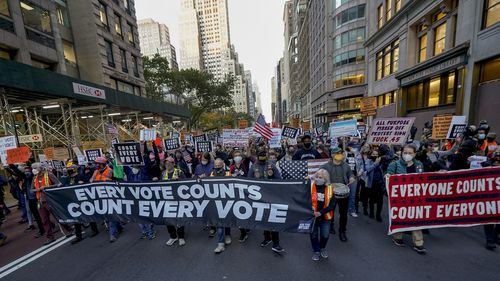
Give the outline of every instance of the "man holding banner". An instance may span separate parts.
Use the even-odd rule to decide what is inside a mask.
[[[175,160],[171,157],[167,157],[165,164],[165,170],[162,175],[162,181],[177,181],[181,179],[185,179],[184,171],[175,167]],[[166,243],[167,246],[171,246],[178,241],[180,247],[186,245],[185,238],[185,230],[184,226],[167,224],[167,228],[170,238]]]

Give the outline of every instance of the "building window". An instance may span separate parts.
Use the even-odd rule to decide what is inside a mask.
[[[98,2],[99,8],[99,14],[101,23],[107,28],[109,28],[108,24],[107,7],[106,5],[100,2]]]
[[[351,98],[341,99],[337,100],[337,111],[344,111],[351,110],[355,110],[360,108],[360,102],[361,98],[359,97],[354,97],[356,98]]]
[[[429,89],[428,102],[427,106],[430,107],[436,106],[439,105],[439,102],[441,79],[440,77],[435,77],[437,78],[432,79],[429,84]]]
[[[66,62],[74,66],[76,66],[77,63],[74,49],[73,44],[70,43],[64,40],[62,40],[63,50],[63,54]]]
[[[357,63],[355,64],[364,62],[365,51],[362,47],[362,49],[354,50],[343,53],[338,55],[334,57],[334,64],[336,67],[348,64]]]
[[[334,48],[337,49],[353,43],[360,43],[364,41],[365,37],[365,29],[366,28],[363,27],[351,30],[350,30],[339,35],[334,38]]]
[[[390,20],[392,17],[392,0],[386,0],[386,22]]]
[[[56,11],[57,19],[59,24],[68,27],[70,27],[68,12],[65,2],[59,1],[57,1],[56,4]]]
[[[426,60],[427,44],[427,34],[425,34],[419,38],[419,46],[418,61],[419,63],[424,61]]]
[[[383,25],[383,5],[380,5],[377,9],[377,15],[378,21],[377,26],[379,30]]]
[[[43,61],[42,61],[35,59],[32,56],[31,60],[32,62],[32,66],[38,68],[47,70],[51,70],[53,69],[53,65],[50,64]]]
[[[387,46],[381,51],[377,53],[376,60],[376,76],[377,80],[390,75],[394,73],[398,70],[399,52],[399,40],[394,41],[394,42]]]
[[[134,88],[138,88],[133,85],[119,80],[118,80],[111,78],[113,79],[111,79],[114,85],[113,86],[115,89],[121,92],[123,92],[134,95],[135,93]]]
[[[123,0],[125,11],[129,14],[131,13],[129,0]]]
[[[138,61],[137,57],[132,55],[133,70],[134,76],[139,77],[139,74]]]
[[[410,110],[420,109],[430,107],[449,105],[455,103],[457,90],[457,83],[456,79],[457,71],[451,71],[453,72],[446,73],[440,76],[437,76],[407,88],[407,109]]]
[[[396,0],[395,3],[396,3],[395,6],[395,12],[397,13],[401,8],[401,0]]]
[[[26,1],[21,1],[20,4],[23,17],[24,24],[30,27],[45,33],[51,34],[52,30],[49,11],[41,8]]]
[[[484,25],[483,23],[484,28],[491,26],[500,21],[500,0],[485,0],[484,9]]]
[[[364,71],[349,71],[351,72],[347,72],[339,74],[334,77],[333,86],[334,88],[338,88],[355,85],[364,84],[365,80],[364,79]]]
[[[133,45],[135,45],[134,35],[133,31],[134,31],[133,27],[130,23],[126,24],[128,25],[128,31],[127,35],[129,43]]]
[[[485,82],[497,80],[500,80],[500,57],[498,57],[491,60],[485,62],[481,64],[480,69],[480,83]]]
[[[351,0],[335,0],[335,8],[337,8],[346,3],[350,1]]]
[[[120,50],[120,54],[121,60],[122,71],[128,73],[128,68],[126,55],[126,51],[122,49],[118,49]]]
[[[445,48],[446,30],[446,23],[442,23],[442,24],[436,27],[435,30],[434,50],[434,54],[435,56],[443,52]]]
[[[362,5],[355,6],[343,11],[336,16],[336,26],[337,28],[348,22],[356,20],[362,18],[364,18],[366,4],[362,4]]]
[[[11,17],[10,16],[10,12],[9,9],[8,0],[0,0],[0,14],[7,16]]]
[[[0,59],[11,60],[13,59],[13,52],[11,50],[0,48]]]
[[[449,74],[446,89],[446,104],[451,104],[455,102],[455,97],[456,97],[455,93],[456,85],[455,73],[453,72]]]
[[[377,96],[377,103],[378,107],[380,107],[395,103],[396,101],[396,91],[392,91],[392,92],[387,93]]]
[[[121,21],[121,17],[117,14],[115,12],[115,30],[116,34],[117,34],[121,37],[123,38],[122,29]]]
[[[115,67],[114,58],[113,50],[113,46],[111,42],[105,40],[105,45],[107,60],[109,66],[114,67]]]

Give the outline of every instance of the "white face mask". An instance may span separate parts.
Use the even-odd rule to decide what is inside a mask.
[[[208,163],[208,161],[207,160],[203,160],[201,161],[203,165],[207,165]]]
[[[238,156],[234,157],[234,162],[236,163],[240,163],[242,161],[242,157],[241,156]]]
[[[139,169],[138,169],[134,167],[133,169],[132,167],[132,173],[134,174],[138,174],[139,173]]]
[[[324,185],[325,184],[325,180],[323,179],[318,178],[318,179],[315,180],[316,184],[319,185]]]
[[[35,175],[37,175],[39,172],[39,170],[37,169],[32,169],[32,173]]]
[[[413,155],[407,154],[403,154],[403,156],[402,156],[404,161],[409,162],[413,160]]]

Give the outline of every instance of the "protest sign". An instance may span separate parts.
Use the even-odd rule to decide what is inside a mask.
[[[74,145],[73,144],[72,149],[75,154],[75,155],[79,156],[83,156],[83,154],[78,146]]]
[[[361,98],[360,103],[360,113],[364,116],[372,116],[376,115],[377,105],[377,97],[364,97],[366,98]]]
[[[63,161],[57,160],[50,161],[51,165],[52,163],[52,168],[58,171],[63,171],[63,170],[65,167],[65,162]]]
[[[54,148],[52,147],[48,147],[50,148],[44,148],[43,151],[47,161],[52,161],[54,158]]]
[[[195,143],[196,145],[196,152],[201,152],[199,153],[207,152],[211,152],[213,149],[213,143],[209,141],[200,141]]]
[[[169,138],[171,139],[166,139],[164,140],[165,150],[167,151],[171,150],[175,150],[180,149],[181,145],[180,140],[179,138]]]
[[[305,131],[309,131],[311,127],[310,126],[310,122],[303,122],[302,125],[302,129]]]
[[[17,146],[16,140],[15,136],[8,136],[4,137],[0,137],[0,158],[2,163],[5,164],[7,163],[7,150],[9,149],[16,148]]]
[[[273,131],[273,135],[272,137],[269,141],[269,147],[272,148],[281,148],[281,141],[282,129],[278,128],[271,128],[272,133]]]
[[[500,223],[500,167],[469,170],[465,170],[450,172],[408,174],[391,176],[387,182],[388,190],[389,216],[390,220],[389,227],[389,234],[413,230],[448,227],[465,227],[485,224]]]
[[[54,188],[46,190],[46,198],[59,222],[71,224],[78,222],[82,223],[106,220],[111,221],[131,221],[141,223],[180,225],[208,225],[288,232],[297,232],[299,228],[299,221],[311,219],[311,204],[309,183],[302,181],[280,180],[254,180],[240,179],[232,178],[210,178],[198,180],[192,180],[165,182],[144,182],[138,183],[116,182],[96,183],[74,186],[70,188]]]
[[[240,119],[239,121],[238,119],[238,128],[240,129],[244,129],[248,127],[249,126],[248,121],[244,119]]]
[[[88,162],[94,162],[96,158],[102,156],[102,150],[100,149],[91,149],[89,150],[85,150],[85,154]]]
[[[481,162],[482,163],[488,160],[486,156],[472,156],[468,158],[468,160],[470,163],[470,167],[471,169],[475,169],[482,168]]]
[[[294,128],[286,126],[284,126],[282,130],[282,137],[288,137],[286,138],[296,139],[299,134],[299,128]]]
[[[111,144],[113,145],[119,143],[120,143],[118,137],[117,139],[116,137],[112,139]]]
[[[204,131],[204,133],[206,136],[206,140],[209,141],[215,142],[217,141],[217,137],[219,137],[219,132],[217,128],[212,128],[214,129],[211,129]]]
[[[157,134],[155,129],[144,129],[140,131],[140,140],[143,141],[152,141],[156,139]]]
[[[83,155],[77,155],[78,166],[79,165],[86,165],[87,163],[86,159],[85,161],[85,156]]]
[[[245,129],[224,129],[223,131],[222,138],[222,142],[224,146],[239,147],[243,147],[247,145],[249,140],[250,136],[249,132]]]
[[[30,151],[29,147],[24,146],[26,147],[12,148],[7,150],[7,164],[15,164],[24,163],[28,161],[30,156]]]
[[[446,139],[455,139],[458,135],[459,134],[464,132],[467,126],[466,117],[467,116],[453,116],[449,127]]]
[[[208,141],[207,137],[204,133],[203,135],[194,136],[193,138],[194,142],[201,142]]]
[[[324,132],[323,126],[319,126],[315,128],[314,131],[316,136],[322,136]]]
[[[366,134],[367,130],[367,125],[357,125],[357,130],[361,135]]]
[[[116,155],[117,160],[123,165],[142,165],[144,164],[142,155],[141,151],[141,147],[140,143],[136,142],[137,143],[117,143],[113,145]]]
[[[370,131],[367,138],[367,144],[385,144],[404,145],[408,137],[410,130],[415,119],[414,117],[398,117],[396,118],[379,118],[374,120]]]
[[[329,136],[332,137],[344,137],[351,136],[357,134],[357,122],[356,118],[351,120],[339,121],[335,121],[330,124],[329,132]]]
[[[67,148],[59,147],[53,149],[53,155],[52,160],[55,160],[64,161],[70,158],[70,156]]]
[[[227,124],[223,126],[222,129],[231,129],[234,127],[230,124]]]
[[[433,117],[432,138],[432,139],[437,140],[442,140],[446,138],[447,138],[447,134],[449,130],[453,115],[452,117],[451,113],[446,115],[437,115]]]

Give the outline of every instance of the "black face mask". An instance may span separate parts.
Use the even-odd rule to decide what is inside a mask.
[[[310,149],[312,145],[311,143],[304,143],[303,145],[305,149]]]
[[[369,159],[373,161],[374,161],[379,157],[377,156],[370,156]]]

